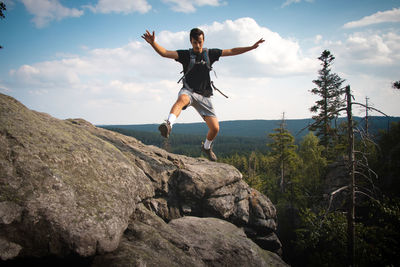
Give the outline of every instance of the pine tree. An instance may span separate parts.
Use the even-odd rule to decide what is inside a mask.
[[[6,5],[2,2],[4,1],[0,1],[0,19],[4,19],[5,18],[4,11],[6,11]],[[1,49],[3,48],[0,44],[0,49]]]
[[[297,147],[294,143],[295,140],[292,134],[287,130],[284,116],[283,112],[283,117],[279,127],[274,129],[274,133],[269,134],[269,137],[273,139],[273,142],[267,145],[271,147],[271,154],[277,158],[277,162],[279,166],[280,174],[280,187],[282,192],[286,191],[285,190],[285,184],[287,183],[286,178],[289,168],[293,159],[297,157],[296,151]]]
[[[320,145],[317,137],[311,132],[306,135],[300,143],[299,149],[298,153],[300,158],[302,159],[301,170],[300,169],[302,179],[300,185],[308,203],[310,207],[312,202],[316,200],[318,196],[322,196],[322,178],[325,173],[325,168],[327,164],[326,159],[322,156],[323,146]]]
[[[2,2],[4,1],[0,1],[0,18],[3,19],[5,18],[4,11],[6,11],[6,5]]]
[[[398,81],[393,82],[392,87],[395,89],[400,89],[400,80]]]
[[[342,85],[345,80],[339,77],[339,75],[331,72],[331,67],[335,58],[329,50],[325,50],[318,59],[321,61],[322,69],[318,70],[319,75],[318,79],[312,82],[318,87],[311,89],[312,93],[320,97],[320,99],[310,109],[311,112],[319,114],[311,117],[316,121],[310,129],[317,132],[315,133],[320,139],[321,144],[325,147],[325,155],[329,155],[330,149],[334,146],[336,134],[336,127],[332,125],[333,120],[338,116],[338,110],[344,107],[344,100],[342,96],[344,92]]]

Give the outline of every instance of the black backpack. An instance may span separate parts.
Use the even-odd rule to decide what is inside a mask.
[[[192,70],[195,65],[196,64],[206,64],[207,67],[210,72],[212,69],[208,53],[208,49],[207,48],[203,48],[202,55],[202,59],[200,62],[196,63],[196,60],[197,55],[194,53],[192,47],[190,50],[189,48],[190,59],[188,67],[186,72],[178,81],[179,84],[182,80],[184,83],[186,75]],[[221,92],[218,88],[216,88],[212,80],[210,83],[212,88],[217,91],[225,97],[228,98],[228,96],[227,96]],[[214,72],[215,76],[216,76],[215,70]],[[183,73],[183,72],[184,71],[180,72]]]

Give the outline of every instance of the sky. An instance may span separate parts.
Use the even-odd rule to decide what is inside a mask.
[[[344,85],[350,85],[356,102],[364,103],[368,96],[370,105],[391,116],[400,116],[400,91],[392,88],[392,82],[400,80],[400,0],[228,0],[2,0],[6,4],[5,19],[0,20],[0,85],[0,93],[12,96],[31,109],[49,114],[59,119],[82,118],[94,124],[137,124],[160,123],[166,119],[181,87],[177,82],[181,75],[182,65],[174,60],[161,57],[140,37],[146,30],[155,31],[156,41],[168,50],[190,49],[189,33],[192,28],[198,27],[206,33],[204,47],[226,49],[251,45],[261,38],[267,40],[255,50],[233,57],[223,57],[212,66],[217,74],[211,73],[211,77],[217,87],[227,95],[228,99],[216,92],[212,98],[219,120],[281,119],[284,112],[286,119],[311,118],[310,108],[318,98],[310,92],[315,86],[312,81],[318,78],[318,71],[321,67],[318,58],[324,50],[328,50],[336,57],[331,70],[345,80]],[[190,108],[183,112],[176,122],[185,123],[203,121],[194,109]],[[355,106],[353,115],[362,116],[365,111]]]

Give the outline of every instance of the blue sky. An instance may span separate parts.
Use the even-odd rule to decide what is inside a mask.
[[[190,48],[188,35],[191,28],[200,26],[205,32],[205,47],[220,49],[251,45],[262,36],[266,41],[258,49],[236,57],[222,58],[214,65],[218,78],[212,76],[217,87],[231,97],[227,99],[216,93],[213,99],[220,120],[252,119],[280,119],[284,111],[286,118],[309,118],[312,114],[308,111],[317,99],[310,93],[320,65],[317,59],[323,50],[329,49],[336,58],[333,69],[350,85],[358,102],[364,102],[366,96],[375,107],[392,116],[400,116],[400,92],[391,88],[391,83],[400,79],[400,0],[260,0],[254,1],[210,0],[102,0],[78,1],[74,0],[3,0],[7,7],[6,18],[0,21],[0,45],[4,46],[0,51],[0,92],[14,97],[31,109],[47,113],[61,119],[81,117],[95,124],[137,124],[162,122],[167,116],[180,88],[176,81],[180,78],[181,65],[173,60],[161,58],[140,37],[146,29],[155,30],[158,43],[170,50]],[[177,122],[194,122],[202,120],[192,108],[182,113]],[[355,109],[355,115],[362,115],[362,109]]]

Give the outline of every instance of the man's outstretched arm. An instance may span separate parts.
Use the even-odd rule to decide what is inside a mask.
[[[265,42],[265,40],[261,38],[261,39],[257,41],[254,45],[246,47],[239,47],[230,49],[226,49],[222,50],[222,52],[221,56],[232,56],[241,54],[252,50],[257,48],[261,43]]]
[[[167,50],[163,47],[159,45],[159,44],[155,42],[155,34],[153,30],[152,34],[147,30],[146,29],[146,33],[141,36],[144,40],[150,44],[157,53],[163,57],[174,59],[178,59],[178,55],[177,51],[173,51]]]

